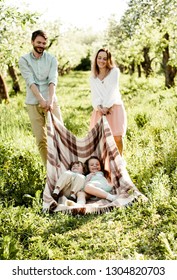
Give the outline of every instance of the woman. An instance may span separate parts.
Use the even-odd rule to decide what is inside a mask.
[[[110,52],[106,49],[103,48],[98,50],[98,51],[93,62],[92,69],[92,75],[90,79],[90,84],[92,101],[93,111],[91,116],[90,127],[91,130],[95,125],[101,116],[105,115],[107,119],[111,129],[118,149],[121,157],[123,153],[123,138],[126,133],[127,122],[125,109],[123,103],[119,89],[119,78],[120,72],[113,62]]]

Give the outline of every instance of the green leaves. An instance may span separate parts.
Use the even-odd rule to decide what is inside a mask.
[[[32,197],[36,195],[35,200],[35,205],[39,204],[39,191],[42,192],[45,184],[43,169],[42,165],[40,166],[38,157],[35,158],[30,152],[26,151],[22,152],[18,147],[16,147],[10,143],[6,143],[5,145],[1,144],[0,149],[1,166],[0,167],[0,189],[1,201],[6,201],[7,204],[13,202],[17,205],[23,205],[21,204],[32,205],[33,203],[33,198]],[[31,200],[26,200],[27,196],[32,198]]]
[[[24,44],[25,37],[26,37],[29,42],[29,37],[25,36],[30,34],[31,34],[31,30],[27,32],[27,27],[30,28],[32,24],[35,24],[38,17],[38,15],[34,13],[26,12],[20,12],[18,8],[9,6],[6,3],[6,1],[1,1],[0,4],[0,20],[1,24],[0,33],[0,59],[1,63],[0,64],[0,71],[5,70],[8,64],[12,65],[16,65],[21,54],[21,50],[20,46],[21,46],[25,45]],[[26,30],[24,33],[24,26]]]
[[[169,47],[169,57],[168,64],[172,66],[176,66],[177,54],[177,43],[176,28],[177,8],[177,4],[175,0],[143,0],[145,1],[137,0],[130,0],[127,9],[119,24],[114,19],[110,19],[110,23],[108,27],[107,38],[107,43],[110,45],[114,52],[118,65],[122,65],[129,70],[133,61],[135,68],[138,66],[141,67],[143,63],[147,64],[146,58],[143,52],[144,48],[149,48],[149,53],[148,53],[150,61],[154,60],[156,65],[162,65],[162,57],[165,47]],[[169,40],[164,40],[164,35],[168,33],[169,35]],[[154,66],[153,68],[154,73],[158,71]],[[169,83],[169,87],[174,83]],[[147,74],[146,70],[144,74]]]

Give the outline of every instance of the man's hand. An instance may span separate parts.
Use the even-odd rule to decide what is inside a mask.
[[[53,109],[53,100],[48,100],[47,102],[46,100],[46,105],[47,111],[52,111]]]
[[[40,107],[44,109],[47,109],[47,101],[45,99],[41,99],[39,102]]]

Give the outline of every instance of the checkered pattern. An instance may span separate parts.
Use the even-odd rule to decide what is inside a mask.
[[[49,208],[53,201],[51,194],[60,175],[69,168],[70,163],[73,161],[80,161],[85,162],[90,156],[94,155],[103,160],[105,167],[110,173],[112,182],[114,183],[113,194],[120,194],[121,198],[124,198],[128,203],[141,194],[134,185],[131,180],[126,168],[125,162],[122,158],[119,153],[108,123],[105,116],[102,117],[91,131],[83,138],[78,138],[71,133],[52,113],[48,113],[47,128],[48,135],[47,139],[48,143],[47,177],[45,188],[43,194],[43,208],[45,209]],[[99,208],[106,211],[108,205],[120,207],[120,203],[117,202],[111,203],[105,200],[101,200],[93,204],[93,209],[90,202],[88,208],[85,204],[86,209],[85,213],[90,212],[99,212]],[[66,211],[73,207],[69,206],[58,205],[55,211]],[[131,193],[127,199],[127,192]]]

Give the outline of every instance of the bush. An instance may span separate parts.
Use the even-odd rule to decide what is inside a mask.
[[[81,59],[80,64],[76,66],[74,70],[79,71],[89,71],[91,68],[91,63],[90,56],[88,53],[87,57]]]
[[[137,123],[138,128],[143,128],[148,122],[148,118],[146,114],[144,113],[140,113],[142,114],[137,114],[135,117],[136,125]]]
[[[13,201],[16,205],[20,205],[25,204],[28,202],[23,195],[28,194],[34,196],[37,190],[41,190],[44,188],[45,180],[45,174],[43,166],[39,162],[38,158],[36,157],[27,150],[22,150],[15,147],[10,143],[6,144],[0,144],[0,194],[2,201],[8,202]]]

